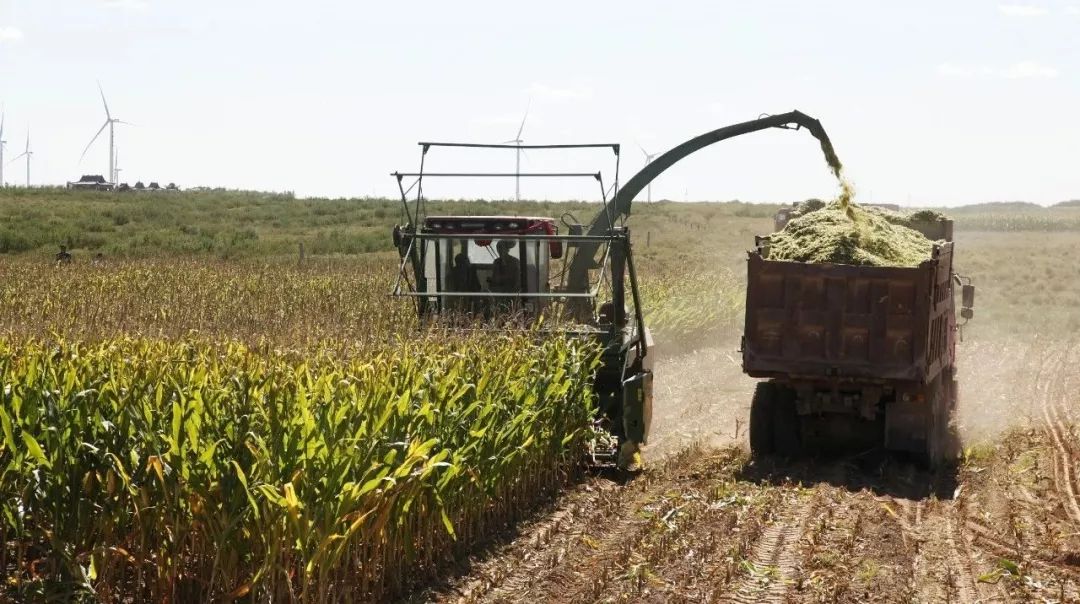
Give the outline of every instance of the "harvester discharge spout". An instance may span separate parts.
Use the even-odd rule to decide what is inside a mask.
[[[610,212],[599,212],[589,227],[587,234],[591,236],[606,235],[614,226],[614,221],[629,217],[633,199],[664,171],[682,159],[703,148],[730,138],[770,128],[797,129],[804,128],[819,141],[827,163],[834,174],[839,177],[842,166],[827,134],[819,121],[799,111],[795,110],[787,113],[761,116],[757,119],[728,126],[702,134],[679,145],[658,156],[630,179],[624,186],[619,189],[610,204]],[[596,256],[599,245],[582,245],[571,264],[569,282],[576,288],[588,283],[589,270],[598,268]]]

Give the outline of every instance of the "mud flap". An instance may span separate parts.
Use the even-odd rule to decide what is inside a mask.
[[[649,371],[642,371],[623,381],[623,424],[625,439],[640,444],[647,444],[647,438],[651,426],[653,391],[653,373]]]

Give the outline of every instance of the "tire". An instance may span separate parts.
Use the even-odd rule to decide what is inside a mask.
[[[950,401],[948,416],[948,423],[946,445],[945,450],[947,462],[953,463],[957,462],[961,457],[963,453],[963,444],[957,427],[953,420],[955,416],[958,405],[958,391],[959,389],[957,380],[951,380]]]
[[[616,466],[619,471],[634,473],[640,471],[645,467],[641,455],[641,447],[639,443],[632,441],[620,439],[616,460]]]
[[[927,467],[931,470],[936,470],[948,463],[954,448],[954,431],[950,424],[952,406],[950,389],[953,384],[949,381],[935,388],[929,402],[930,406],[926,447],[924,458]]]
[[[795,404],[795,394],[792,389],[774,384],[775,392],[773,399],[773,442],[776,454],[787,457],[796,457],[802,454],[802,442],[799,419]]]
[[[773,404],[775,397],[776,385],[770,382],[759,382],[756,386],[755,393],[751,404],[749,434],[751,452],[754,457],[758,457],[772,455],[775,451],[775,444],[773,430]]]

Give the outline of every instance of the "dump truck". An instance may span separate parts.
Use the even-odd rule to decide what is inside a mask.
[[[400,193],[404,223],[393,228],[393,241],[401,262],[391,295],[412,301],[422,322],[436,321],[472,330],[522,329],[541,316],[545,325],[558,324],[558,334],[593,339],[604,351],[594,382],[597,427],[611,436],[615,446],[608,453],[593,454],[595,458],[614,458],[618,466],[625,466],[647,442],[651,422],[654,343],[644,320],[629,228],[625,224],[636,196],[669,167],[694,152],[729,138],[768,129],[808,130],[820,142],[827,159],[835,160],[832,146],[820,122],[796,110],[727,126],[694,137],[660,155],[619,187],[619,143],[531,145],[442,142],[420,142],[420,167],[418,172],[392,172]],[[426,183],[447,178],[578,179],[599,184],[600,199],[595,215],[586,224],[573,217],[434,215],[424,193]],[[609,190],[602,171],[560,172],[443,172],[426,169],[429,153],[451,151],[466,152],[479,149],[512,153],[557,151],[608,150],[614,155],[614,177]],[[544,335],[533,326],[529,333]]]
[[[745,324],[741,345],[743,372],[762,381],[757,384],[750,410],[750,443],[753,455],[795,455],[880,448],[913,454],[933,467],[947,461],[959,451],[952,417],[957,404],[956,345],[958,327],[973,317],[974,285],[954,272],[953,221],[931,220],[911,225],[934,242],[931,256],[917,267],[884,267],[769,260],[769,237],[758,237],[748,256]],[[960,284],[962,324],[957,322],[954,297]]]

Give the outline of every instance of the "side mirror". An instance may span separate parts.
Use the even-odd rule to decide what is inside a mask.
[[[974,307],[975,289],[974,285],[968,284],[962,286],[962,306],[966,309],[970,309]]]

